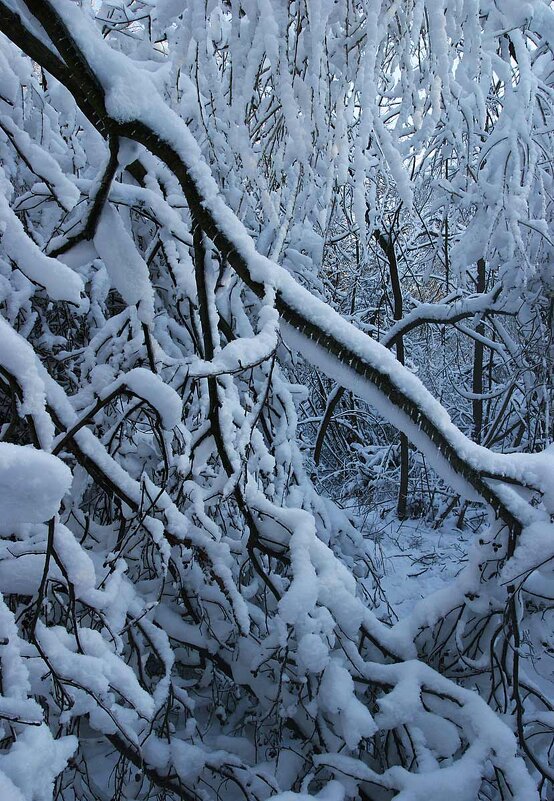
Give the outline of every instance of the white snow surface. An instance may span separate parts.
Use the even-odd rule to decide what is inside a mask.
[[[56,160],[46,151],[35,143],[26,132],[19,128],[11,118],[4,114],[0,114],[0,127],[10,138],[29,164],[34,173],[44,181],[53,194],[57,201],[61,204],[65,211],[71,211],[79,200],[80,192],[74,183],[64,174]]]
[[[182,408],[182,402],[175,390],[164,382],[159,376],[144,368],[135,368],[119,376],[116,380],[104,387],[100,393],[100,398],[104,399],[122,387],[126,387],[129,391],[148,402],[158,413],[165,429],[170,430],[178,425],[181,420]]]
[[[22,393],[22,398],[19,404],[18,411],[21,416],[28,415],[32,417],[40,443],[44,448],[49,449],[51,445],[54,433],[54,427],[50,417],[46,410],[46,400],[44,383],[39,373],[39,364],[31,345],[13,329],[11,325],[0,315],[0,367],[15,379]]]
[[[103,208],[94,237],[94,245],[98,254],[105,264],[113,286],[120,294],[127,304],[137,306],[139,318],[146,324],[151,323],[154,315],[154,298],[147,265],[140,255],[130,235],[125,228],[121,217],[109,203]]]
[[[0,442],[0,533],[5,535],[13,532],[13,528],[25,524],[43,522],[53,517],[58,511],[61,500],[71,485],[72,477],[70,469],[58,458],[44,451],[32,447]]]
[[[26,277],[34,283],[44,288],[51,299],[55,301],[67,301],[78,305],[80,301],[83,283],[80,277],[71,269],[57,260],[46,256],[26,233],[21,222],[12,210],[6,198],[11,192],[6,192],[7,179],[1,166],[0,168],[0,231],[3,247],[10,258]]]

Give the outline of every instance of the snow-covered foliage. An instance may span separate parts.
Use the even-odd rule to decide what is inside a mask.
[[[83,0],[0,0],[0,725],[0,791],[14,801],[157,799],[279,801],[549,799],[554,791],[554,685],[550,667],[554,545],[554,455],[550,443],[552,289],[551,260],[554,11],[547,0]],[[344,388],[380,414],[358,405],[342,447],[356,442],[356,470],[385,475],[400,430],[402,475],[408,480],[408,438],[452,494],[436,522],[470,505],[487,516],[456,578],[397,620],[378,579],[364,526],[313,485],[318,476],[308,450],[310,425],[328,466],[338,438],[322,443]],[[456,326],[456,339],[442,342],[441,352],[473,358],[473,385],[460,412],[436,374],[433,348],[409,337],[431,325]],[[492,354],[484,384],[483,348]]]

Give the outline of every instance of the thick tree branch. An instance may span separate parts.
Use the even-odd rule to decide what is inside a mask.
[[[435,463],[453,471],[513,529],[521,528],[521,521],[508,507],[498,492],[490,486],[466,457],[460,453],[447,435],[433,420],[425,406],[415,400],[394,381],[389,372],[359,353],[340,335],[324,327],[312,309],[315,299],[298,285],[292,286],[288,283],[277,287],[276,307],[283,320],[295,330],[309,350],[314,343],[339,367],[344,368],[354,377],[368,382],[395,411],[394,424],[410,437],[417,431],[419,448],[426,440],[429,445],[428,453],[435,458]],[[204,194],[202,187],[193,176],[172,142],[164,136],[163,127],[154,128],[139,117],[122,122],[107,114],[103,87],[54,8],[47,0],[25,0],[29,10],[43,27],[71,70],[71,80],[64,81],[83,112],[100,131],[126,137],[141,144],[166,164],[178,179],[192,213],[203,230],[249,288],[260,298],[265,295],[265,285],[253,275],[241,242],[234,241],[227,225],[222,225]],[[36,39],[19,36],[16,43],[38,62],[45,56],[44,47],[37,47]],[[10,32],[5,13],[0,19],[3,31],[9,38]],[[75,90],[76,80],[85,92]],[[51,53],[48,49],[46,58],[51,62]],[[275,265],[277,279],[281,269]],[[0,1],[0,11],[7,7]],[[359,332],[352,327],[357,339]]]

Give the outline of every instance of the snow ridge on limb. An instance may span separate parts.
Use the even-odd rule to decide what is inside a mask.
[[[9,744],[3,746],[0,756],[0,795],[11,801],[28,801],[51,798],[56,776],[65,769],[79,742],[75,736],[54,737],[45,723],[42,706],[34,700],[25,642],[21,637],[14,615],[0,593],[0,674],[2,678],[0,697],[0,736]],[[12,535],[14,531],[54,518],[59,508],[61,500],[70,487],[72,478],[71,471],[61,460],[45,451],[0,441],[0,538]]]
[[[444,301],[440,303],[419,303],[411,310],[404,315],[402,319],[389,328],[380,341],[385,347],[392,347],[400,337],[404,336],[417,327],[425,323],[441,324],[446,323],[455,323],[479,313],[484,314],[491,311],[503,311],[495,306],[499,294],[497,290],[493,290],[483,295],[477,295],[464,298],[455,298],[449,303]]]
[[[57,260],[45,255],[35,243],[26,234],[22,224],[10,207],[3,191],[0,195],[0,228],[5,249],[10,259],[29,280],[45,289],[49,297],[53,300],[64,300],[79,305],[83,284],[81,278],[65,265]],[[8,183],[2,168],[0,168],[0,187]]]
[[[57,457],[44,451],[30,447],[24,447],[10,443],[0,442],[0,504],[3,512],[0,521],[0,534],[11,533],[11,527],[32,522],[43,522],[53,517],[58,511],[61,500],[70,487],[72,478],[70,469]]]
[[[82,91],[68,85],[81,109],[101,131],[120,135],[143,145],[166,164],[179,180],[190,207],[206,234],[243,280],[260,297],[264,297],[266,284],[274,286],[276,293],[275,305],[283,319],[301,335],[295,339],[298,347],[308,352],[307,341],[315,343],[328,354],[336,365],[370,383],[384,400],[379,410],[414,441],[433,461],[436,468],[452,482],[452,472],[457,473],[465,484],[464,494],[482,499],[515,531],[534,517],[533,510],[511,490],[505,492],[482,477],[482,473],[500,482],[505,478],[544,491],[551,483],[542,469],[539,475],[507,457],[502,457],[474,444],[453,425],[443,408],[410,371],[402,367],[384,347],[373,341],[304,289],[280,266],[257,253],[243,225],[224,202],[195,141],[184,122],[165,105],[152,83],[147,89],[148,103],[135,102],[133,88],[137,80],[148,82],[148,76],[122,54],[114,52],[75,5],[51,0],[25,0],[26,5],[48,34],[64,60],[80,75]],[[322,360],[318,365],[325,370]]]

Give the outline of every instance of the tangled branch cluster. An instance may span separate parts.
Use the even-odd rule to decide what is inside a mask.
[[[398,341],[419,325],[507,313],[544,290],[548,254],[549,169],[541,161],[542,136],[549,131],[554,20],[549,4],[447,2],[241,2],[117,1],[101,4],[63,0],[0,0],[0,227],[0,610],[1,720],[0,791],[14,801],[41,799],[323,799],[534,799],[552,794],[553,705],[548,671],[528,670],[551,615],[553,460],[551,452],[499,454],[468,439],[403,361]],[[307,390],[294,381],[292,350],[335,382],[371,404],[418,449],[460,496],[485,506],[491,521],[453,585],[420,603],[401,623],[391,623],[366,540],[345,512],[313,488],[296,428]],[[498,287],[470,298],[464,285],[441,304],[416,304],[406,316],[397,309],[382,345],[333,309],[320,273],[331,239],[359,238],[359,256],[379,244],[394,277],[393,231],[381,232],[392,201],[412,216],[408,235],[417,243],[417,207],[446,147],[455,174],[436,183],[456,229],[453,270],[487,257]]]

